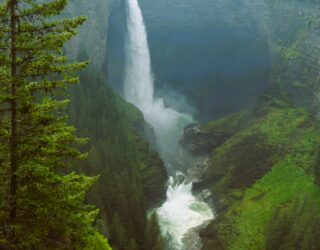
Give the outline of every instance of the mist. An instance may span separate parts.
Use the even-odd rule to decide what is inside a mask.
[[[147,1],[141,1],[141,8],[145,20],[155,85],[156,93],[166,92],[170,89],[187,99],[196,120],[207,120],[211,118],[224,116],[250,106],[265,89],[267,85],[268,73],[270,69],[271,59],[269,47],[262,32],[257,26],[254,15],[247,9],[245,4],[233,1],[217,4],[206,1],[189,2],[175,1],[158,1],[154,3]],[[121,7],[124,3],[120,1],[116,6],[110,18],[110,27],[109,31],[112,36],[108,44],[109,80],[120,93],[122,88],[124,64],[123,57],[124,46],[123,42],[126,33],[125,16]],[[238,15],[242,21],[238,23],[233,15]]]

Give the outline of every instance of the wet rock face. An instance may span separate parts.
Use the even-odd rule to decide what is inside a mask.
[[[198,184],[197,183],[203,179],[203,175],[210,165],[210,158],[207,156],[202,156],[200,157],[195,157],[195,161],[194,162],[188,170],[188,175],[192,180],[194,187]]]
[[[76,60],[80,57],[86,56],[80,59],[85,60],[90,60],[91,65],[100,70],[104,70],[106,57],[106,52],[107,36],[109,25],[108,19],[113,3],[119,0],[98,0],[86,1],[70,0],[65,13],[68,17],[73,17],[82,15],[86,17],[87,19],[83,26],[80,27],[78,35],[71,40],[67,45],[67,50],[68,54],[71,59]]]
[[[320,50],[319,44],[320,34],[319,25],[320,21],[319,16],[319,5],[318,1],[312,1],[286,0],[280,1],[262,0],[256,1],[244,0],[247,6],[253,10],[251,13],[256,21],[258,28],[268,43],[273,56],[273,62],[276,66],[272,71],[270,75],[270,83],[274,85],[277,81],[281,81],[289,93],[295,105],[302,106],[315,113],[319,113],[320,109],[320,100],[319,95],[320,87],[318,82],[320,62],[319,60]]]
[[[200,231],[206,227],[209,223],[209,221],[206,221],[201,225],[197,227],[190,229],[185,235],[183,239],[183,246],[184,244],[183,250],[199,250],[201,249],[203,245],[201,239],[199,235]]]
[[[267,143],[265,138],[260,134],[254,134],[242,138],[239,142],[236,143],[222,154],[218,156],[213,156],[211,164],[214,166],[210,172],[211,176],[219,178],[220,177],[228,176],[228,181],[225,181],[224,190],[232,189],[245,188],[249,187],[268,172],[270,171],[273,163],[272,159],[274,156],[274,150]]]
[[[231,136],[223,131],[215,131],[208,133],[201,131],[199,125],[197,124],[191,124],[184,129],[184,133],[182,138],[180,142],[183,147],[194,156],[204,156],[210,154],[214,148],[222,144],[226,139],[230,137]]]

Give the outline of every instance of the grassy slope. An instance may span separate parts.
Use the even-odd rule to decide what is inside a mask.
[[[248,111],[223,119],[203,127],[209,132],[222,127],[224,123],[228,123],[227,130],[239,128],[223,145],[213,151],[211,162],[211,167],[207,170],[205,182],[215,195],[218,205],[223,213],[201,233],[204,240],[204,249],[256,249],[316,249],[319,231],[315,230],[319,225],[320,209],[320,188],[314,184],[314,170],[317,165],[318,146],[320,142],[320,135],[318,126],[305,110],[286,107],[279,108],[269,107],[265,115],[243,120],[244,115],[248,118]],[[210,185],[212,179],[218,180]]]

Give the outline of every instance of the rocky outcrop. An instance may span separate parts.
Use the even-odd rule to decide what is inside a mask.
[[[203,179],[203,175],[210,165],[210,158],[207,154],[206,156],[197,157],[193,156],[193,160],[194,159],[192,163],[188,169],[188,175],[191,180],[192,180],[194,189],[197,185],[197,183]]]
[[[209,221],[206,221],[201,225],[197,227],[190,229],[184,236],[182,241],[183,243],[183,250],[197,250],[201,249],[203,245],[201,239],[199,235],[200,231],[206,227],[209,223]]]
[[[184,129],[184,133],[182,138],[180,142],[183,147],[194,156],[201,156],[210,154],[214,148],[222,144],[230,135],[224,131],[219,131],[219,130],[208,132],[202,131],[199,124],[191,124]]]

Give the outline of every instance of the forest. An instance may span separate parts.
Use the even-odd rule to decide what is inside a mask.
[[[9,250],[219,250],[320,250],[320,0],[157,0],[0,0],[0,249]]]

